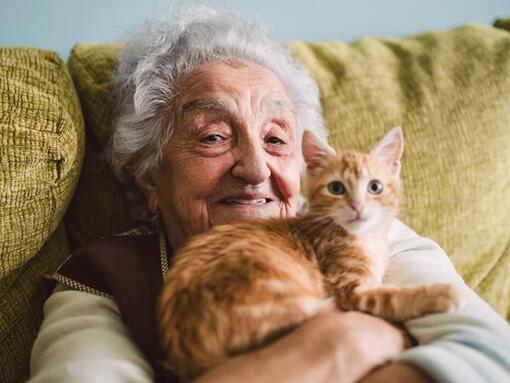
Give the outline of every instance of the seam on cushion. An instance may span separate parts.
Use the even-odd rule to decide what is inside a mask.
[[[108,298],[113,300],[113,296],[93,288],[89,286],[74,280],[58,273],[54,273],[53,275],[47,275],[46,278],[52,279],[62,283],[76,290],[92,294],[97,295]]]

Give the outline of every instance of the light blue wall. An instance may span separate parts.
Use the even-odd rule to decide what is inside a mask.
[[[246,0],[216,0],[208,3],[236,8],[244,14],[256,17],[266,25],[272,37],[282,40],[302,39],[315,40],[340,39],[350,41],[369,35],[394,37],[441,28],[446,28],[471,22],[478,22],[488,25],[497,17],[510,17],[510,0],[360,0],[354,1],[336,0]],[[58,51],[65,59],[74,43],[80,41],[108,42],[116,40],[128,30],[148,16],[155,14],[172,1],[154,0],[0,0],[0,45],[13,45],[34,46]]]

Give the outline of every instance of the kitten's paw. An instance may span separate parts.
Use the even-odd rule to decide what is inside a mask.
[[[460,289],[454,285],[449,283],[438,283],[429,286],[428,290],[428,311],[430,313],[453,312],[463,307],[466,302],[464,297]]]
[[[450,312],[453,311],[457,311],[455,310],[461,309],[466,306],[467,302],[467,300],[465,294],[461,288],[457,285],[453,284],[449,284],[453,290],[453,294],[455,295],[455,307],[452,308]]]

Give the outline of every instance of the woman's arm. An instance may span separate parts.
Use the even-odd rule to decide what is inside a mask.
[[[450,260],[441,248],[431,240],[419,236],[397,220],[392,228],[391,239],[392,259],[384,282],[401,285],[421,283],[450,282],[458,286],[467,303],[463,308],[451,313],[428,315],[405,323],[406,328],[417,340],[420,346],[408,350],[396,359],[397,362],[416,367],[418,371],[422,371],[438,382],[497,382],[510,381],[510,326],[489,306],[469,288],[464,283],[455,270]],[[382,369],[374,373],[381,373]]]
[[[49,297],[44,306],[44,320],[32,350],[30,383],[108,382],[113,383],[139,382],[153,382],[153,371],[131,339],[127,330],[120,319],[118,308],[112,300],[95,295],[69,289],[62,285],[58,285],[54,293]]]
[[[383,320],[360,313],[342,313],[333,311],[318,316],[304,323],[288,335],[260,350],[235,358],[202,376],[197,382],[258,382],[263,381],[286,382],[355,382],[369,371],[395,357],[403,350],[405,337],[401,331]],[[108,382],[153,382],[153,371],[129,336],[129,332],[122,323],[116,304],[110,299],[78,291],[66,289],[60,285],[44,306],[45,317],[32,351],[30,383],[103,381]]]
[[[400,330],[380,319],[357,312],[342,313],[335,311],[318,315],[301,325],[291,333],[261,350],[237,357],[205,374],[194,383],[220,382],[227,383],[241,382],[245,383],[258,382],[297,382],[301,383],[340,382],[345,383],[356,382],[371,370],[401,353],[404,346],[405,337]]]

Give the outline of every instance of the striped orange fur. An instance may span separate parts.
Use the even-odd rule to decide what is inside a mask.
[[[303,152],[308,168],[305,190],[308,201],[308,211],[300,216],[218,226],[189,240],[174,256],[172,267],[166,277],[157,310],[157,315],[162,342],[167,354],[168,362],[184,381],[191,380],[207,370],[225,362],[228,358],[264,345],[292,329],[298,324],[322,311],[332,309],[335,305],[344,310],[359,310],[391,320],[400,321],[430,313],[446,311],[457,307],[459,300],[452,286],[443,284],[397,287],[382,285],[387,259],[387,238],[390,223],[397,214],[400,195],[399,173],[403,142],[400,127],[389,132],[370,152],[347,151],[337,154],[326,144],[306,132],[303,141]],[[374,179],[382,185],[382,192],[375,193]]]

